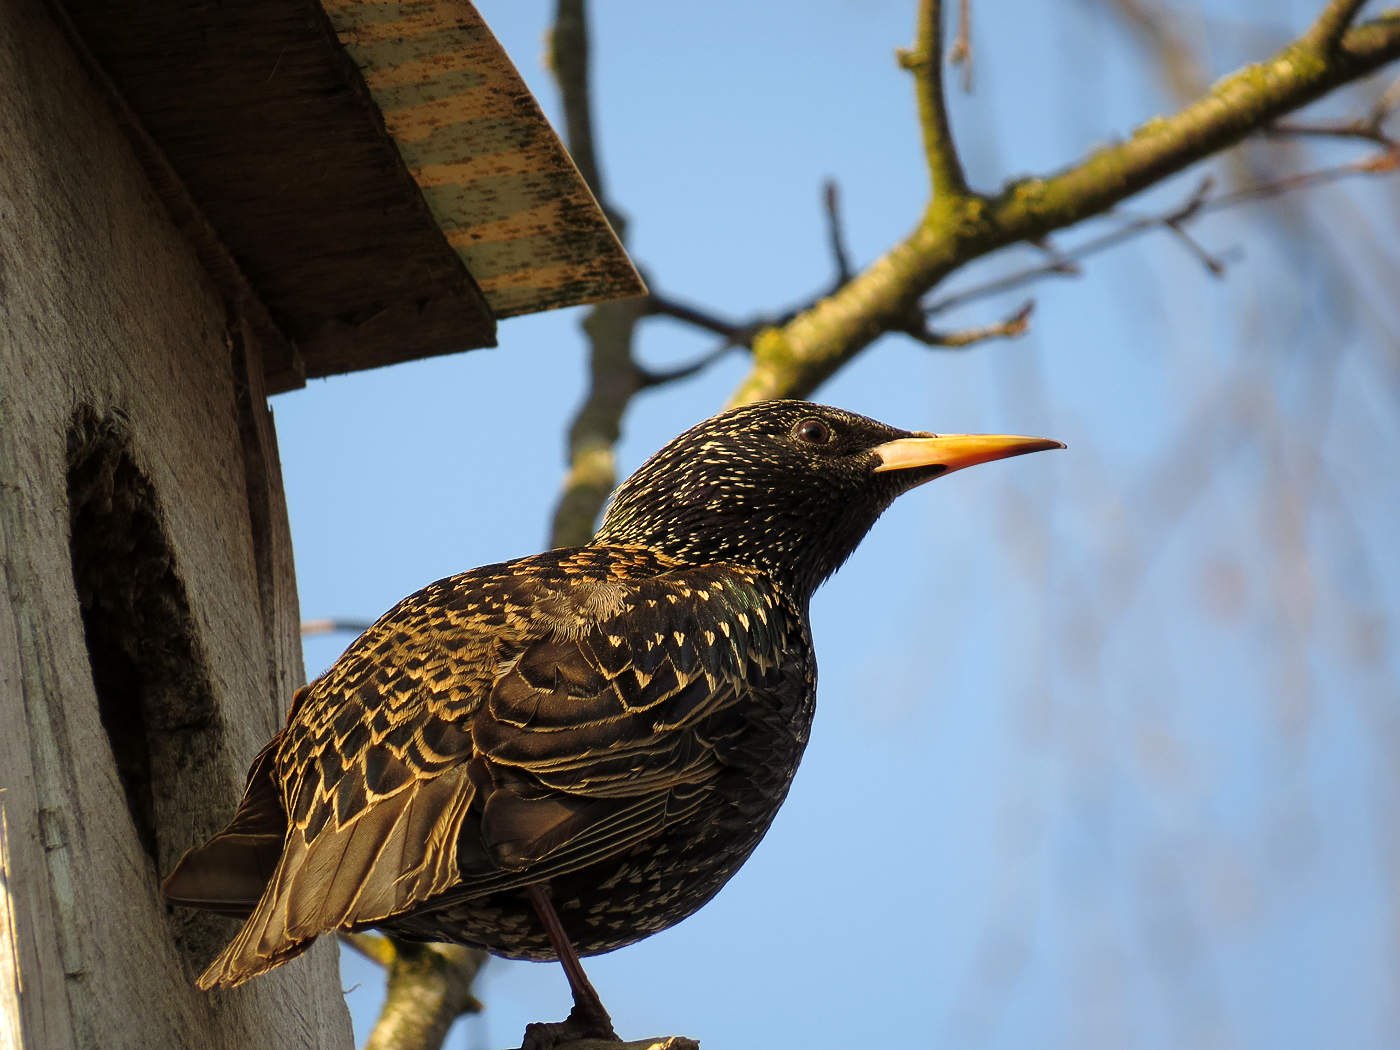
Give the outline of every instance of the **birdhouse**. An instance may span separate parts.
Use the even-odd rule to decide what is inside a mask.
[[[158,882],[183,850],[222,826],[251,756],[278,726],[303,675],[291,551],[269,395],[320,377],[493,344],[500,317],[642,293],[642,284],[585,184],[491,33],[469,3],[248,2],[226,5],[77,0],[0,0],[0,493],[0,1047],[186,1046],[219,1047],[350,1047],[350,1027],[336,979],[333,943],[234,996],[196,992],[190,979],[227,937],[231,923],[164,905]]]

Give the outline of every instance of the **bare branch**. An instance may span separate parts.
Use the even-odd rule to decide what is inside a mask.
[[[555,20],[548,37],[547,62],[561,91],[566,141],[575,165],[616,228],[623,224],[618,216],[609,210],[604,196],[601,170],[595,151],[589,75],[590,50],[585,0],[558,0]]]
[[[966,198],[969,193],[948,120],[942,77],[943,48],[942,43],[942,6],[940,0],[921,0],[918,10],[915,47],[899,52],[899,63],[914,74],[920,124],[934,207],[944,200]]]
[[[640,389],[649,389],[686,379],[697,374],[726,355],[739,344],[727,340],[715,348],[701,355],[691,363],[659,372],[640,368]]]
[[[998,322],[978,327],[950,332],[939,332],[928,328],[922,318],[904,330],[905,334],[928,346],[949,349],[964,349],[991,339],[1019,337],[1027,332],[1029,318],[1034,308],[1034,300],[1028,300],[1012,314]]]
[[[748,345],[756,331],[755,324],[743,324],[720,318],[700,308],[668,297],[653,291],[645,300],[645,313],[649,315],[664,316],[686,323],[717,335],[725,339],[728,345]]]
[[[1278,121],[1264,130],[1263,134],[1268,137],[1294,138],[1301,137],[1316,137],[1356,139],[1372,142],[1388,147],[1394,146],[1397,141],[1383,131],[1381,124],[1385,114],[1379,120],[1372,117],[1362,120],[1333,122]]]
[[[1223,259],[1210,253],[1186,231],[1186,225],[1206,207],[1215,181],[1208,175],[1198,184],[1197,188],[1181,207],[1161,218],[1161,225],[1174,235],[1202,264],[1212,276],[1221,277],[1226,269]]]
[[[828,236],[836,271],[836,275],[833,290],[849,281],[853,272],[845,239],[840,206],[840,190],[835,180],[827,178],[823,186],[823,195],[824,209],[827,220]]]
[[[1209,252],[1187,232],[1182,221],[1168,219],[1163,224],[1166,229],[1176,236],[1179,242],[1200,262],[1210,275],[1217,278],[1223,276],[1227,266],[1224,259]]]
[[[569,430],[569,466],[551,526],[551,545],[583,544],[592,534],[596,518],[607,496],[616,483],[614,447],[620,434],[622,415],[642,383],[632,350],[636,325],[647,310],[646,299],[600,304],[589,311],[583,324],[590,343],[590,386]],[[606,198],[595,153],[589,80],[589,43],[584,0],[559,0],[551,36],[551,65],[560,90],[569,148],[620,237],[625,237],[625,224]]]
[[[1079,261],[1098,254],[1154,229],[1166,229],[1181,239],[1214,276],[1224,271],[1224,260],[1210,254],[1186,234],[1184,226],[1199,216],[1353,177],[1389,174],[1400,167],[1400,148],[1393,148],[1347,164],[1291,175],[1246,187],[1211,199],[1212,180],[1206,178],[1184,203],[1166,214],[1136,218],[1107,233],[1091,238],[1066,252],[1052,252],[1044,245],[1040,246],[1051,255],[1046,263],[1024,268],[943,296],[924,307],[925,315],[931,316],[1054,276],[1079,276]]]
[[[1301,189],[1305,189],[1355,176],[1381,175],[1395,172],[1400,166],[1400,144],[1347,164],[1291,175],[1243,188],[1211,201],[1208,206],[1201,208],[1203,212],[1220,210],[1243,202],[1273,198]]]
[[[331,633],[348,633],[361,634],[371,626],[369,621],[341,620],[329,618],[319,618],[302,621],[300,628],[300,632],[303,637]]]
[[[1378,127],[1400,106],[1400,78],[1396,78],[1385,90],[1373,105],[1370,114],[1370,119],[1373,124]]]
[[[1326,53],[1334,51],[1341,42],[1344,34],[1354,21],[1366,0],[1329,0],[1305,37],[1306,42]]]
[[[1081,260],[1100,253],[1151,230],[1174,225],[1179,228],[1204,206],[1203,194],[1208,193],[1213,183],[1207,177],[1185,202],[1166,214],[1136,218],[1106,233],[1089,239],[1068,251],[1061,251],[1043,241],[1037,245],[1047,256],[1046,262],[1018,270],[946,295],[926,305],[923,310],[928,317],[1053,276],[1076,277],[1082,275]]]
[[[1069,276],[1078,276],[1082,273],[1082,269],[1077,261],[1065,255],[1047,238],[1040,238],[1028,242],[1041,251],[1047,258],[1047,268],[1052,272]]]
[[[971,93],[973,86],[973,56],[971,40],[971,0],[959,0],[957,28],[957,33],[948,54],[948,61],[951,65],[960,67],[963,73],[962,86],[964,93]]]

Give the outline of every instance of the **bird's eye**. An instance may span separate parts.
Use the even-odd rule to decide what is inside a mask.
[[[826,445],[833,439],[833,433],[831,427],[821,419],[810,417],[798,422],[793,429],[794,436],[801,442],[814,445]]]

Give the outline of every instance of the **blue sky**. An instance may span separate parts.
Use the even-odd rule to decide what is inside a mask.
[[[680,926],[587,966],[624,1037],[683,1032],[711,1046],[1245,1047],[1390,1046],[1397,1040],[1397,679],[1394,655],[1400,567],[1393,556],[1398,320],[1385,291],[1394,262],[1394,182],[1324,191],[1212,217],[1194,227],[1199,242],[1230,261],[1222,280],[1161,232],[1085,264],[1085,275],[965,307],[941,324],[985,324],[1035,295],[1031,335],[954,354],[886,338],[819,392],[819,399],[914,428],[1047,434],[1071,449],[983,467],[922,487],[895,506],[812,607],[821,674],[815,735],[786,806],[755,856],[714,902]],[[822,178],[839,180],[852,254],[865,264],[914,223],[925,194],[910,87],[891,55],[912,39],[912,5],[881,0],[663,5],[601,3],[593,16],[600,150],[612,196],[630,217],[630,249],[659,289],[740,318],[807,298],[832,278],[819,200]],[[304,617],[373,618],[403,595],[447,573],[541,549],[562,472],[564,432],[585,380],[578,310],[503,322],[498,348],[317,382],[275,400]],[[971,181],[987,190],[1016,175],[1053,169],[1170,106],[1138,50],[1099,3],[975,3],[976,91],[952,103]],[[487,1013],[458,1026],[449,1046],[515,1046],[526,1021],[562,1017],[570,1000],[558,966],[491,961],[479,982]],[[645,397],[629,411],[619,460],[628,471],[680,429],[719,408],[745,370],[737,352],[693,382]],[[1304,26],[1313,3],[1184,6],[1214,77]],[[519,1],[480,6],[551,116],[556,95],[539,62],[550,5]],[[685,362],[711,339],[659,322],[643,333],[640,356],[657,366]],[[343,974],[360,1038],[372,1022],[383,982],[373,967],[347,955]],[[1124,210],[1147,213],[1189,196],[1198,171]],[[350,639],[308,638],[307,672],[320,673]],[[950,288],[1036,257],[1029,250],[956,277]],[[1311,163],[1362,155],[1338,145]]]

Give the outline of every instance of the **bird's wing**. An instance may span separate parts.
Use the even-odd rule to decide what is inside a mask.
[[[782,693],[781,684],[805,672],[790,662],[792,619],[780,615],[762,578],[733,569],[709,567],[670,572],[635,585],[613,612],[576,631],[552,632],[529,641],[501,670],[473,723],[477,753],[470,770],[482,800],[463,829],[458,855],[463,881],[452,897],[473,896],[564,875],[619,853],[696,811],[764,697]],[[805,697],[806,683],[791,692]]]
[[[315,936],[331,929],[372,925],[431,899],[493,892],[572,871],[629,847],[697,803],[695,787],[715,775],[728,733],[723,715],[743,692],[779,678],[785,641],[748,579],[714,570],[676,570],[638,579],[530,572],[531,559],[450,578],[411,596],[384,616],[310,689],[280,735],[275,762],[288,831],[268,885],[238,936],[200,978],[201,986],[238,984],[301,952]]]
[[[222,894],[215,910],[248,916],[237,936],[199,978],[200,987],[236,985],[302,952],[319,933],[344,926],[371,924],[455,883],[454,841],[475,793],[464,769],[473,752],[469,723],[493,677],[499,646],[515,644],[531,627],[513,609],[528,607],[529,565],[506,563],[447,578],[404,599],[367,630],[325,674],[296,697],[286,725],[255,763],[242,804],[228,829],[186,855],[166,882],[169,896],[207,908]],[[266,848],[249,856],[245,843],[261,845],[276,835],[270,870]],[[220,871],[237,871],[239,878],[209,876]]]

